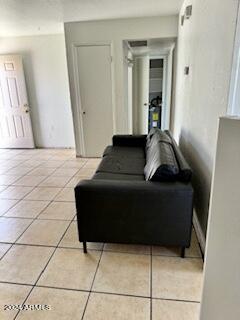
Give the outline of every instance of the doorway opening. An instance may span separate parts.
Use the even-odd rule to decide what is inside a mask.
[[[162,128],[162,124],[163,90],[163,71],[165,66],[164,59],[162,58],[150,58],[149,61],[149,97],[148,104],[149,108],[148,125],[148,130],[149,132],[151,128]]]
[[[152,127],[157,127],[164,130],[170,129],[171,100],[172,92],[172,82],[173,60],[175,45],[175,39],[150,39],[148,40],[125,40],[123,44],[126,66],[125,79],[127,83],[125,92],[127,103],[129,129],[129,133],[138,134],[147,134]]]

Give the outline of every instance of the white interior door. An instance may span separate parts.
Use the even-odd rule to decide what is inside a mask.
[[[83,156],[90,157],[94,157],[101,156],[105,147],[110,144],[113,133],[113,119],[112,96],[111,63],[111,51],[109,45],[86,45],[77,47],[77,59],[79,87],[81,103],[82,124],[83,138]]]
[[[25,80],[21,56],[16,55],[0,56],[0,148],[34,148],[34,142],[31,123]]]

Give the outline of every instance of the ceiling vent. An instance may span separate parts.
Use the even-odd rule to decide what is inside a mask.
[[[131,47],[147,47],[147,40],[143,40],[139,41],[129,41],[130,48]]]

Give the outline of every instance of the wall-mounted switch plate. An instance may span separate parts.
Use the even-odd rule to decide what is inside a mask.
[[[184,69],[184,75],[189,75],[190,68],[188,67],[190,66],[186,66]]]
[[[185,18],[186,19],[190,19],[190,18],[192,14],[192,5],[190,5],[186,7],[185,10],[185,16],[184,14]]]

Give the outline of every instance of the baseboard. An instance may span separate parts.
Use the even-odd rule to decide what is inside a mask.
[[[205,252],[206,241],[205,236],[200,225],[195,209],[193,212],[193,223],[196,234],[201,248],[203,255]]]

